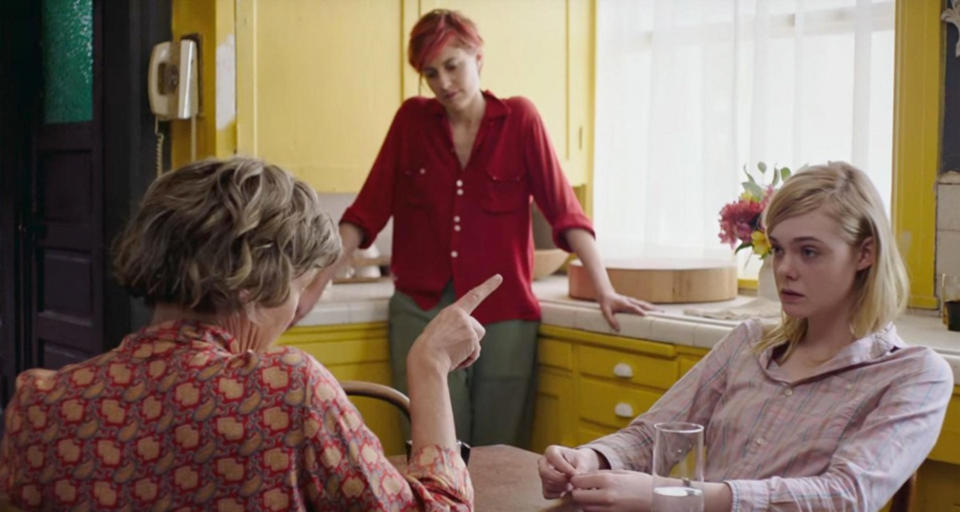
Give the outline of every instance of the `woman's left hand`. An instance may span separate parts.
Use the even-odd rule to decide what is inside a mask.
[[[612,290],[599,296],[597,300],[603,315],[612,328],[616,331],[620,330],[619,322],[616,320],[615,313],[620,312],[626,312],[644,316],[646,311],[657,310],[655,306],[648,302],[619,294]]]
[[[646,473],[622,470],[604,470],[576,475],[571,478],[573,489],[571,495],[573,500],[585,512],[650,511],[652,477]]]

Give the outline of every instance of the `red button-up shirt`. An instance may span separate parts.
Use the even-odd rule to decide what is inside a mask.
[[[483,324],[515,319],[540,320],[540,309],[530,287],[533,257],[530,200],[532,196],[552,227],[555,245],[570,251],[562,232],[573,227],[594,232],[565,178],[542,121],[533,104],[523,97],[500,99],[485,91],[486,108],[467,167],[462,168],[455,151],[451,131],[444,107],[437,100],[418,97],[407,99],[398,111],[370,173],[355,202],[346,211],[340,221],[355,224],[363,231],[362,249],[369,246],[392,214],[394,223],[391,269],[396,279],[396,289],[411,296],[423,310],[435,307],[445,286],[452,280],[458,298],[496,272],[505,278],[499,289],[475,310],[474,315]]]

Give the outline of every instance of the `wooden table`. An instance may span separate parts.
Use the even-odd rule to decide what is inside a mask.
[[[507,445],[472,447],[468,466],[475,492],[475,511],[480,512],[526,512],[531,511],[572,512],[580,509],[566,500],[548,500],[543,498],[537,463],[540,455],[536,453]],[[389,460],[402,471],[406,463],[403,456],[392,456]]]

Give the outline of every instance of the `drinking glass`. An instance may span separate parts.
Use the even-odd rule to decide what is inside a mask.
[[[702,489],[704,452],[703,445],[703,426],[694,423],[676,422],[656,423],[652,467],[652,512],[703,512],[704,502]]]

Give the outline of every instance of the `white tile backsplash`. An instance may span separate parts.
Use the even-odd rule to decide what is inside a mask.
[[[960,275],[960,231],[955,231],[939,230],[937,233],[937,242],[936,269],[937,275],[944,273]]]
[[[938,185],[937,202],[937,230],[960,231],[960,184],[953,184],[941,183]]]

